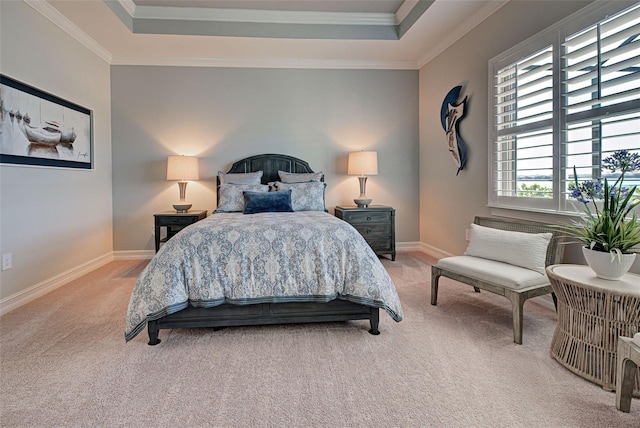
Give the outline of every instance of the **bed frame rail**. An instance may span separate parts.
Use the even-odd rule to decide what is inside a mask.
[[[370,320],[369,334],[379,335],[379,308],[366,306],[343,300],[334,300],[326,303],[293,302],[287,303],[268,303],[245,305],[237,305],[225,304],[211,308],[199,308],[191,306],[183,310],[156,320],[148,322],[149,345],[156,345],[161,342],[159,335],[159,329],[212,327],[217,328],[238,326],[280,324],[328,322],[336,322],[354,320]]]

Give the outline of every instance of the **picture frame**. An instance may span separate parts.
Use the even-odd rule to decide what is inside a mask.
[[[0,74],[0,164],[6,164],[83,169],[93,170],[94,166],[93,117],[92,110],[43,91],[4,75]]]

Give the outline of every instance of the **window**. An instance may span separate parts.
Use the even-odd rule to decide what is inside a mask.
[[[616,2],[599,2],[489,61],[490,73],[490,102],[492,123],[489,130],[490,206],[556,212],[575,212],[575,201],[570,198],[568,187],[573,180],[574,166],[579,180],[617,176],[600,171],[601,160],[616,150],[625,149],[640,153],[640,3],[621,11]],[[640,184],[640,173],[625,180],[625,185]]]

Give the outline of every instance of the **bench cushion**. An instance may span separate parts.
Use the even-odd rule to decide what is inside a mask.
[[[447,257],[439,260],[436,266],[471,278],[513,289],[523,289],[535,286],[550,284],[546,275],[541,274],[536,271],[505,263],[477,257],[463,255],[459,256]]]

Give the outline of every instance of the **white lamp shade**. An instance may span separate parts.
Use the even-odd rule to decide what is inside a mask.
[[[169,156],[167,163],[167,180],[177,180],[181,181],[188,180],[199,180],[199,165],[198,158],[194,156]]]
[[[377,175],[378,171],[377,152],[373,151],[360,151],[349,153],[348,164],[348,175]]]

